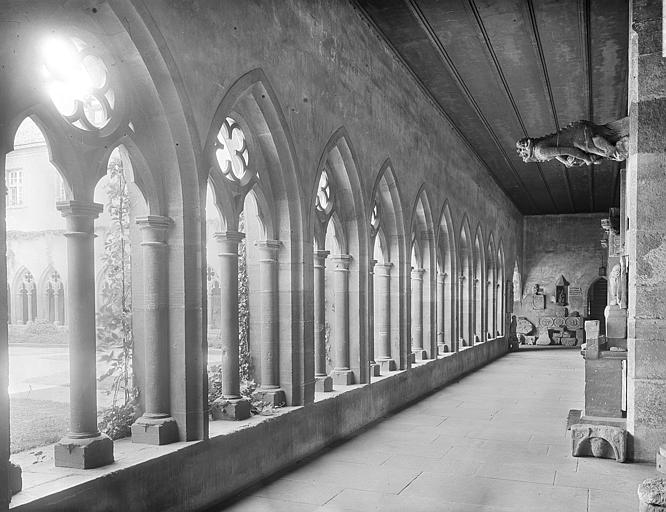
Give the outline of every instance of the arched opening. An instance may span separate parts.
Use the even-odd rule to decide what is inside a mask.
[[[483,242],[479,226],[476,233],[473,250],[473,270],[472,295],[474,315],[473,326],[474,334],[473,343],[483,342],[487,339],[484,333],[483,316],[483,297],[484,291],[483,280],[485,273],[483,267],[484,260],[482,251],[483,249]]]
[[[457,316],[456,297],[458,284],[455,270],[457,250],[456,252],[455,234],[448,204],[445,204],[440,217],[438,240],[439,269],[437,302],[438,306],[438,353],[455,352],[456,342]]]
[[[473,344],[474,336],[474,332],[473,317],[474,313],[473,294],[473,263],[472,244],[469,226],[466,216],[462,224],[460,233],[459,256],[458,254],[460,272],[458,278],[459,292],[458,294],[459,300],[458,304],[459,308],[459,347],[468,347]]]
[[[497,316],[497,265],[495,255],[495,248],[492,233],[489,238],[488,246],[486,252],[486,306],[485,310],[487,339],[495,339],[497,330],[496,324]]]
[[[603,277],[599,277],[589,287],[587,295],[587,302],[588,320],[599,320],[599,335],[605,335],[605,316],[604,314],[608,299],[608,284],[607,279]]]
[[[503,248],[500,241],[497,257],[497,274],[496,293],[497,297],[495,301],[496,303],[496,336],[499,337],[503,336],[505,332],[506,314],[506,295],[505,272],[505,265]]]

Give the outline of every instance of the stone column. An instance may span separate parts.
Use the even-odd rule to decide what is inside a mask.
[[[629,157],[627,161],[627,205],[629,221],[626,240],[629,261],[627,409],[627,429],[633,439],[634,460],[654,461],[660,445],[666,441],[666,365],[664,333],[666,329],[666,282],[664,276],[664,248],[666,244],[666,204],[662,195],[666,185],[666,90],[663,85],[665,73],[662,52],[662,1],[644,2],[633,1],[630,9],[629,132]]]
[[[172,224],[171,218],[153,215],[135,219],[141,230],[142,240],[144,307],[144,350],[145,354],[144,385],[145,412],[132,426],[132,442],[156,445],[168,444],[177,441],[179,437],[177,423],[170,415],[168,313],[168,291],[167,287],[168,269],[166,256],[167,250],[167,231]]]
[[[214,234],[214,238],[218,241],[219,273],[221,295],[220,336],[222,343],[222,390],[223,396],[215,401],[213,419],[236,420],[242,420],[250,417],[250,403],[241,397],[240,392],[239,357],[238,284],[238,245],[245,235],[236,231],[228,231]]]
[[[260,280],[258,293],[261,298],[261,326],[260,341],[261,365],[260,386],[257,392],[263,402],[276,406],[286,404],[286,396],[284,390],[279,387],[279,326],[278,293],[278,253],[282,243],[275,240],[267,240],[254,242],[260,255],[259,264],[259,274]]]
[[[481,319],[482,311],[481,300],[482,296],[481,292],[480,279],[475,277],[473,280],[473,314],[472,330],[474,333],[474,337],[470,345],[480,343],[485,339],[482,331],[482,323]]]
[[[90,202],[78,201],[57,202],[57,208],[66,219],[67,230],[65,234],[67,247],[69,336],[70,382],[70,428],[66,435],[54,446],[55,466],[82,469],[98,467],[113,463],[113,443],[110,438],[97,430],[95,293],[94,260],[94,220],[102,210],[102,205]]]
[[[326,258],[330,253],[324,250],[316,250],[314,253],[314,337],[315,359],[315,391],[320,392],[329,392],[333,390],[333,383],[332,378],[327,375],[326,368],[325,311],[325,262]]]
[[[437,274],[437,290],[436,288],[437,300],[436,320],[437,322],[437,342],[438,354],[441,355],[449,351],[446,343],[445,328],[446,318],[446,314],[444,300],[447,273],[439,272]]]
[[[331,374],[334,385],[349,385],[354,383],[354,376],[350,367],[349,332],[349,267],[352,257],[346,254],[330,257],[335,267],[334,273],[335,337],[334,343],[335,351],[334,368]]]
[[[375,347],[375,357],[382,373],[396,370],[396,364],[395,360],[391,358],[391,301],[390,288],[392,263],[375,264],[374,293],[375,298],[374,309],[375,324],[377,336],[374,341]]]
[[[368,337],[367,341],[368,347],[368,356],[369,376],[380,376],[380,365],[376,362],[375,355],[375,314],[370,314],[368,318]],[[375,268],[377,264],[377,260],[371,259],[369,263],[369,284],[368,288],[369,292],[368,299],[368,312],[374,312],[374,304]]]
[[[468,312],[469,300],[468,294],[465,291],[466,278],[463,274],[458,277],[458,286],[459,290],[458,294],[459,302],[459,327],[458,334],[459,332],[458,348],[465,346],[467,346],[469,340],[467,339],[469,335],[468,330],[468,324],[469,320],[467,312]]]
[[[428,359],[427,351],[423,348],[423,276],[426,270],[421,268],[419,269],[413,269],[411,273],[411,321],[412,353],[417,361],[426,360]]]

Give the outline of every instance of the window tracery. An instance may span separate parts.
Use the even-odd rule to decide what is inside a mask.
[[[217,135],[215,142],[215,156],[220,169],[225,177],[231,181],[238,183],[245,177],[248,172],[249,160],[249,153],[246,140],[245,135],[240,125],[232,117],[226,117]]]
[[[82,130],[96,132],[107,126],[116,112],[116,93],[111,84],[111,79],[108,68],[99,52],[91,45],[76,37],[53,38],[46,41],[42,49],[43,60],[42,73],[45,80],[47,93],[59,113],[72,125]]]

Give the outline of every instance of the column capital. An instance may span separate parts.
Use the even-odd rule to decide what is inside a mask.
[[[411,271],[411,278],[414,279],[422,279],[425,272],[425,269],[421,268],[415,269],[413,268]]]
[[[264,258],[262,261],[270,261],[277,262],[277,254],[279,250],[282,246],[282,242],[278,240],[261,240],[259,241],[255,241],[254,244],[261,253]]]
[[[224,232],[217,232],[213,234],[213,238],[219,242],[234,242],[239,243],[245,238],[245,234],[241,232],[233,230],[229,230]]]
[[[374,265],[375,269],[382,270],[383,270],[388,273],[393,266],[393,263],[389,262],[385,263],[377,263]]]
[[[437,273],[437,277],[438,281],[443,282],[444,282],[447,277],[448,277],[448,273],[439,271]]]
[[[370,271],[372,271],[374,267],[378,264],[378,260],[371,258],[369,261],[369,267]]]
[[[458,276],[458,280],[461,284],[462,283],[465,281],[466,277],[466,276],[461,274],[461,275]]]
[[[326,250],[314,250],[314,256],[315,258],[324,259],[330,255],[330,251]]]
[[[83,217],[92,219],[96,219],[103,210],[103,204],[85,201],[69,200],[71,201],[61,201],[56,203],[56,209],[61,212],[63,217]]]
[[[149,215],[147,216],[136,218],[136,224],[141,230],[143,238],[141,245],[162,245],[166,243],[166,233],[169,227],[173,225],[173,220],[165,216]]]
[[[350,254],[339,254],[331,256],[331,261],[339,267],[335,270],[348,270],[350,265],[353,258]]]

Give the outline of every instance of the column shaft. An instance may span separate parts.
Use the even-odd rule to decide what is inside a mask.
[[[315,377],[326,377],[326,357],[325,334],[325,261],[330,251],[317,250],[314,254],[314,337],[315,359]]]
[[[437,278],[437,288],[436,292],[437,296],[437,309],[436,313],[437,323],[437,344],[439,353],[445,352],[446,343],[445,334],[445,325],[446,321],[444,300],[445,296],[445,286],[446,274],[438,271]]]
[[[375,323],[377,334],[375,341],[375,355],[378,360],[386,360],[391,358],[391,344],[390,333],[391,325],[390,321],[391,307],[390,287],[391,271],[392,264],[379,264],[375,266],[375,276],[374,280],[375,290]]]
[[[349,265],[351,257],[347,255],[341,255],[334,258],[335,270],[334,286],[335,320],[335,358],[334,365],[336,370],[349,370],[350,366],[349,359]]]
[[[411,326],[412,352],[416,354],[416,358],[419,359],[426,357],[423,345],[423,281],[424,269],[414,269],[411,273]]]
[[[279,387],[278,370],[278,272],[278,262],[277,255],[281,243],[277,241],[262,241],[255,244],[259,249],[261,256],[259,263],[261,306],[262,310],[261,329],[261,389],[275,389]]]
[[[236,231],[229,231],[224,233],[216,233],[215,237],[218,243],[218,248],[220,287],[221,298],[220,331],[220,337],[222,341],[222,392],[225,399],[240,399],[239,353],[238,286],[238,244],[244,238],[244,234]]]

